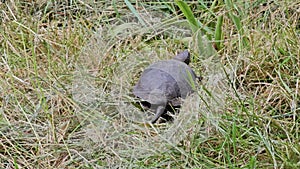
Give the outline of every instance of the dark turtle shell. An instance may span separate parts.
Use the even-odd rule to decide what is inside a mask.
[[[152,121],[154,123],[162,115],[167,112],[165,110],[167,106],[171,106],[178,107],[181,103],[180,98],[186,98],[187,95],[193,92],[193,87],[195,82],[196,76],[194,72],[188,65],[190,61],[190,56],[187,50],[177,55],[172,59],[158,62],[152,64],[144,70],[138,82],[133,89],[133,94],[142,100],[143,105],[151,109],[156,111],[156,115]]]

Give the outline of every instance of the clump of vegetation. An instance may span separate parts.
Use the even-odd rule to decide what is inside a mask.
[[[0,2],[1,17],[0,36],[1,47],[0,78],[0,168],[96,168],[100,167],[169,168],[300,168],[299,98],[300,60],[300,4],[296,1],[235,1],[231,0],[219,1],[132,2],[127,1],[95,2],[73,1],[68,2],[46,1],[10,1]],[[155,125],[143,123],[148,114],[133,106],[132,88],[145,67],[154,61],[172,58],[177,53],[189,48],[192,58],[191,67],[204,79],[196,86],[198,91],[186,99],[179,114],[175,118],[174,122]]]

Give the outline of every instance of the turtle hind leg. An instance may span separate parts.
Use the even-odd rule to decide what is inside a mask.
[[[163,115],[165,111],[165,107],[163,106],[158,106],[156,110],[156,112],[154,117],[151,121],[152,125],[153,124]]]

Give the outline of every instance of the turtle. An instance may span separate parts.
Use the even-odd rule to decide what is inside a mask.
[[[168,111],[172,112],[176,109],[180,108],[182,102],[181,98],[184,99],[190,94],[194,92],[194,87],[196,79],[201,78],[196,76],[195,72],[189,67],[190,59],[190,54],[188,50],[184,50],[184,51],[178,54],[174,57],[172,59],[159,61],[152,64],[145,69],[142,73],[137,83],[133,88],[133,95],[138,98],[142,108],[151,110],[156,112],[151,121],[152,124],[156,122],[160,117],[164,117]]]

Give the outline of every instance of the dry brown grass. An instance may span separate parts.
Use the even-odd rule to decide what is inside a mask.
[[[104,167],[119,168],[248,168],[299,168],[300,164],[299,126],[300,26],[300,4],[295,1],[267,1],[263,4],[258,1],[248,1],[234,2],[234,9],[229,10],[227,2],[208,5],[209,10],[196,1],[188,3],[197,19],[213,30],[218,16],[224,15],[221,49],[212,52],[210,48],[199,52],[200,41],[206,46],[211,46],[206,37],[200,38],[193,31],[174,2],[141,2],[132,5],[138,12],[130,11],[127,4],[122,1],[101,2],[71,1],[67,3],[52,1],[7,1],[0,4],[1,17],[0,26],[1,57],[0,68],[0,168],[99,168]],[[173,123],[150,125],[143,123],[147,116],[131,104],[133,100],[131,90],[143,69],[149,64],[158,60],[171,58],[176,53],[187,48],[192,52],[193,60],[192,67],[205,78],[198,85],[196,94],[186,100],[179,115]],[[243,31],[238,31],[228,12],[232,12],[241,19]],[[137,15],[144,21],[144,25],[137,20]],[[248,44],[243,44],[243,37]]]

